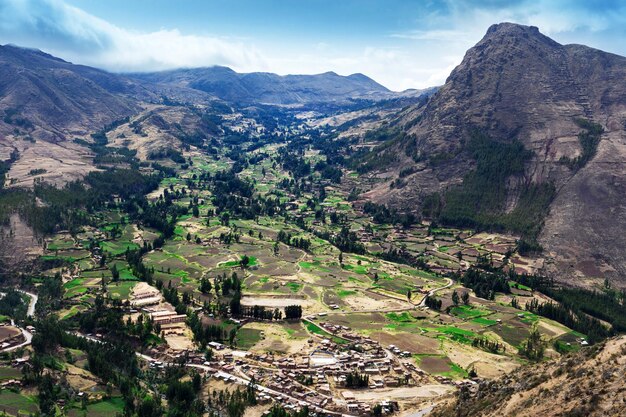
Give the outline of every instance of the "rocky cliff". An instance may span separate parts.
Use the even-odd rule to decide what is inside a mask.
[[[537,28],[508,23],[491,26],[483,39],[467,52],[462,62],[451,74],[445,84],[425,106],[404,111],[395,122],[403,134],[402,138],[379,152],[390,164],[382,169],[387,177],[403,168],[410,167],[417,172],[402,180],[402,186],[390,190],[387,182],[368,193],[373,199],[397,205],[410,206],[435,192],[444,193],[451,187],[462,182],[464,176],[476,167],[476,158],[469,146],[473,132],[480,131],[501,144],[519,142],[533,155],[524,162],[523,172],[506,178],[507,193],[503,211],[512,212],[531,185],[552,184],[556,191],[539,238],[549,258],[547,271],[576,284],[587,283],[586,278],[605,278],[626,281],[626,239],[621,232],[626,223],[626,58],[579,45],[562,45],[540,33]],[[585,121],[600,125],[604,130],[588,150],[578,134],[587,132]]]

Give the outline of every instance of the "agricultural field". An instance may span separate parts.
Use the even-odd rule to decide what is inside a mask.
[[[9,390],[0,390],[0,411],[1,411],[13,416],[26,415],[30,415],[38,412],[39,408],[38,407],[36,397],[25,395]]]
[[[468,305],[453,305],[449,297],[453,290],[466,290],[457,284],[437,294],[447,312],[435,313],[419,307],[426,293],[447,286],[443,274],[465,269],[482,257],[488,257],[496,268],[509,261],[510,268],[532,272],[531,263],[515,253],[515,237],[462,230],[430,227],[427,223],[400,228],[389,224],[375,224],[358,206],[347,199],[351,176],[347,176],[346,185],[326,185],[326,198],[317,206],[350,225],[350,230],[367,248],[364,254],[342,253],[331,241],[320,237],[322,232],[337,234],[341,232],[341,222],[316,220],[314,208],[307,203],[313,194],[305,192],[293,197],[281,187],[281,181],[290,179],[290,174],[271,162],[280,149],[278,145],[268,145],[255,152],[268,155],[261,163],[250,166],[239,173],[239,178],[255,181],[255,191],[259,196],[287,201],[289,209],[284,216],[258,216],[255,220],[237,218],[226,223],[205,213],[215,208],[209,191],[200,189],[194,192],[199,208],[197,217],[189,214],[178,217],[173,235],[160,249],[146,252],[142,260],[160,285],[186,293],[199,302],[211,302],[221,297],[200,291],[201,280],[236,274],[242,281],[242,306],[260,305],[273,310],[295,304],[302,305],[304,315],[328,313],[328,322],[346,324],[356,331],[385,341],[402,339],[412,354],[443,354],[444,341],[467,345],[476,337],[486,335],[507,345],[511,356],[528,334],[532,320],[517,318],[517,310],[505,305],[506,300],[490,302],[473,297]],[[92,304],[96,295],[105,288],[107,297],[124,302],[130,299],[134,287],[139,280],[124,257],[125,252],[139,249],[159,235],[151,228],[129,222],[130,216],[118,208],[94,214],[99,226],[85,229],[76,236],[57,234],[48,240],[43,259],[55,267],[65,264],[63,279],[64,300],[73,303],[62,311],[61,318],[71,319]],[[192,157],[193,165],[173,177],[162,180],[160,189],[147,197],[155,202],[166,189],[171,193],[181,191],[193,183],[191,179],[207,173],[212,175],[231,166],[228,158],[195,153]],[[419,257],[424,260],[422,269],[382,259],[379,253],[400,247],[410,256]],[[257,331],[243,327],[237,337],[238,345],[248,350],[264,342]],[[279,232],[311,242],[306,250],[277,241]],[[511,288],[519,298],[532,297],[532,290],[524,285],[510,281]],[[553,325],[543,325],[539,328],[550,338],[561,338],[564,332],[557,331]],[[186,206],[192,203],[191,193],[174,200],[178,205]],[[224,243],[219,238],[229,233],[237,233],[237,240]],[[320,161],[320,155],[314,152],[305,154],[311,164]],[[365,322],[359,319],[377,311],[376,320]],[[299,218],[311,224],[311,228],[303,228]],[[320,333],[308,324],[306,331]],[[247,263],[244,268],[241,263],[245,256]],[[92,242],[99,242],[94,252]],[[438,342],[437,348],[429,340]]]
[[[175,174],[161,178],[157,189],[146,195],[147,205],[169,207],[163,218],[146,220],[117,204],[91,214],[91,222],[73,235],[63,231],[48,238],[42,260],[44,279],[61,276],[62,302],[56,316],[70,328],[82,329],[94,322],[91,313],[102,304],[116,308],[118,324],[133,332],[134,349],[163,361],[191,353],[209,358],[223,354],[206,348],[209,342],[220,342],[240,360],[247,357],[297,358],[304,363],[335,361],[332,355],[321,358],[321,350],[351,351],[357,339],[396,358],[401,369],[410,370],[413,386],[392,391],[403,401],[414,393],[448,392],[454,381],[465,381],[470,377],[495,378],[529,361],[521,352],[533,331],[539,332],[548,358],[579,349],[585,335],[523,309],[533,300],[550,301],[523,281],[508,280],[497,292],[478,295],[476,286],[462,284],[465,272],[474,268],[507,273],[535,273],[538,262],[518,255],[514,236],[432,226],[427,221],[404,225],[376,220],[353,195],[352,176],[345,174],[341,183],[326,182],[317,171],[309,174],[316,187],[298,187],[292,172],[281,165],[282,145],[273,143],[254,150],[250,157],[259,158],[257,163],[240,166],[236,174],[229,171],[238,164],[222,151],[212,155],[191,151],[182,155],[193,163],[177,169]],[[69,381],[98,400],[68,408],[68,416],[108,416],[120,411],[124,401],[116,397],[100,401],[104,386],[85,373],[85,358],[77,354],[78,361],[64,366]],[[303,159],[312,165],[325,160],[322,154],[306,151]],[[240,188],[220,194],[219,176],[228,177],[229,186]],[[252,201],[268,208],[252,215],[245,213]],[[288,308],[300,308],[298,320],[284,320]],[[156,321],[167,315],[178,317],[176,322]],[[419,391],[421,386],[433,386],[432,390]]]

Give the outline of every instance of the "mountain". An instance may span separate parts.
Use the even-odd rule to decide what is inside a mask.
[[[341,76],[333,72],[314,75],[289,75],[281,76],[276,74],[260,72],[246,73],[238,73],[227,67],[216,66],[203,68],[181,69],[152,73],[131,74],[135,79],[162,85],[173,85],[202,91],[228,102],[251,104],[293,105],[309,103],[346,102],[352,99],[380,99],[393,97],[397,95],[363,74],[354,74],[347,76]]]
[[[75,65],[40,51],[6,45],[0,47],[0,111],[4,120],[0,125],[0,132],[4,135],[10,135],[17,129],[32,136],[52,140],[57,140],[72,132],[79,134],[98,129],[114,120],[130,115],[138,111],[138,98],[145,98],[151,94],[135,81],[86,66]]]
[[[587,285],[589,279],[612,279],[624,281],[626,276],[626,238],[622,233],[626,222],[626,58],[580,45],[562,45],[540,33],[536,27],[503,23],[491,26],[482,40],[467,52],[461,64],[455,68],[445,83],[425,105],[415,106],[401,113],[392,124],[397,131],[393,139],[365,158],[379,177],[395,180],[382,183],[364,196],[393,205],[412,208],[419,203],[428,215],[446,223],[467,226],[511,230],[525,237],[530,248],[542,244],[547,258],[545,271],[574,284]],[[399,171],[411,174],[397,178]]]
[[[229,112],[254,104],[310,104],[317,110],[320,104],[331,104],[330,111],[341,111],[344,105],[353,105],[353,99],[364,98],[370,99],[395,98],[410,101],[419,96],[419,91],[393,93],[360,73],[345,77],[334,74],[280,76],[267,73],[239,74],[226,67],[189,69],[147,74],[122,75],[68,62],[38,50],[6,45],[0,47],[0,161],[12,159],[9,178],[16,185],[31,185],[36,178],[59,184],[79,178],[94,168],[93,153],[78,139],[91,141],[90,135],[115,122],[131,117],[134,127],[115,126],[121,138],[111,138],[114,142],[138,151],[140,157],[158,153],[169,146],[178,147],[182,136],[214,135],[215,128],[203,118],[201,112]],[[32,175],[33,167],[44,174]]]
[[[527,365],[499,379],[491,381],[484,381],[472,388],[461,389],[454,399],[446,404],[438,406],[429,416],[436,417],[455,416],[459,417],[516,416],[618,416],[626,414],[626,398],[623,391],[623,381],[621,377],[626,371],[626,337],[619,337],[607,341],[588,349],[540,364]]]

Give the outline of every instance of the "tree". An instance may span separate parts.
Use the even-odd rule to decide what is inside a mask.
[[[289,320],[296,319],[300,319],[302,316],[302,307],[299,305],[291,305],[285,307],[285,319]]]
[[[426,306],[432,309],[436,310],[440,310],[442,305],[442,301],[431,296],[427,295],[424,302]]]
[[[461,298],[464,305],[469,305],[469,298],[470,300],[469,291],[468,293],[467,291],[462,294]]]
[[[112,281],[115,282],[119,281],[120,275],[119,271],[117,268],[116,264],[113,264],[113,265],[111,269],[112,277]]]
[[[408,289],[407,292],[407,299],[410,303],[412,297],[412,293],[410,289]]]
[[[189,241],[190,241],[192,237],[189,231],[186,236],[186,240]]]
[[[54,410],[56,400],[58,393],[58,386],[54,382],[49,374],[45,374],[42,378],[39,384],[38,389],[39,393],[38,397],[39,401],[39,407],[41,411],[42,415],[49,416],[55,415]]]
[[[369,375],[360,374],[357,372],[352,372],[346,375],[346,387],[351,388],[365,388],[369,386]]]
[[[539,331],[536,322],[532,328],[528,338],[524,341],[523,341],[519,350],[519,353],[527,358],[532,361],[540,361],[543,357],[545,349],[545,343],[542,339],[541,335]]]
[[[454,290],[452,294],[452,301],[455,306],[457,306],[459,303],[459,298],[458,294],[456,290]]]
[[[202,278],[201,280],[200,291],[204,294],[210,294],[212,287],[210,280],[206,278]]]
[[[339,259],[338,257],[340,265],[343,265],[343,252],[340,252],[339,257]]]
[[[237,317],[241,315],[241,296],[240,292],[236,292],[230,302],[230,312],[232,316]]]

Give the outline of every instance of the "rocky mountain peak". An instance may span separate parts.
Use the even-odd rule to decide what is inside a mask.
[[[626,89],[623,82],[626,78],[626,58],[580,45],[562,45],[542,34],[536,27],[502,23],[490,27],[484,37],[466,53],[460,65],[454,69],[444,85],[425,105],[403,114],[398,124],[404,127],[404,140],[382,152],[395,152],[389,171],[417,164],[416,173],[402,181],[407,184],[401,188],[383,190],[384,186],[373,192],[381,201],[400,206],[413,207],[424,196],[437,192],[442,193],[462,181],[465,174],[474,168],[476,162],[468,146],[472,132],[480,131],[497,142],[508,144],[518,141],[532,156],[525,164],[524,172],[506,180],[507,196],[504,205],[508,213],[516,209],[522,191],[532,185],[554,185],[556,193],[539,239],[551,258],[551,268],[570,280],[572,276],[623,279],[626,268],[622,253],[626,243],[603,219],[616,219],[614,211],[624,206],[623,194],[626,175],[620,164],[625,161]],[[600,125],[605,132],[596,149],[586,151],[580,137],[582,120]],[[586,160],[585,167],[574,163],[582,158]],[[612,238],[620,244],[607,244]]]

